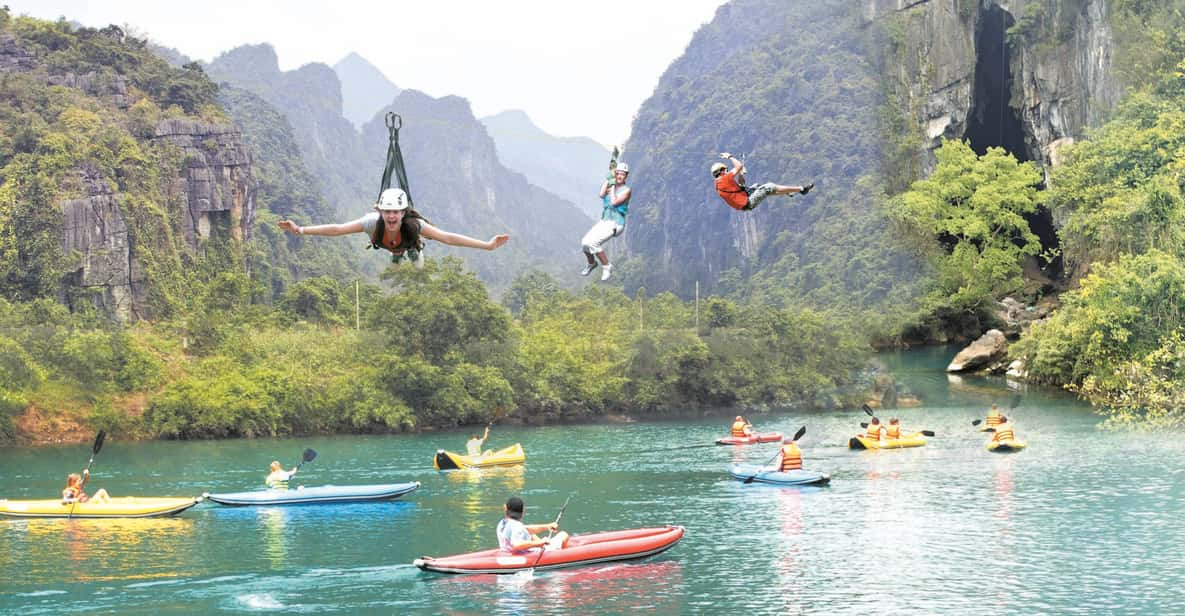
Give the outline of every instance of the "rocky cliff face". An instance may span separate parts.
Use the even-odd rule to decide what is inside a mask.
[[[893,21],[899,29],[896,53],[885,56],[891,88],[900,94],[913,120],[924,135],[923,168],[933,167],[932,151],[944,139],[969,139],[978,151],[990,146],[1004,147],[1023,160],[1032,160],[1046,166],[1056,161],[1058,147],[1081,137],[1087,127],[1098,124],[1118,100],[1121,88],[1110,70],[1114,50],[1106,0],[885,0],[866,0],[864,14],[866,24]]]
[[[352,52],[332,66],[341,83],[342,102],[343,106],[342,113],[353,125],[359,128],[372,119],[377,111],[390,103],[402,90],[389,80],[379,69],[356,53]]]
[[[251,159],[238,128],[183,119],[166,119],[157,125],[152,141],[166,143],[179,150],[183,166],[179,174],[168,178],[165,193],[169,211],[177,215],[171,222],[192,257],[198,254],[204,241],[222,232],[237,242],[249,240],[254,216],[256,191]],[[151,315],[146,302],[149,284],[137,253],[142,243],[155,243],[152,238],[141,238],[139,243],[130,232],[122,195],[110,189],[110,184],[97,177],[84,177],[89,197],[62,200],[63,228],[62,249],[65,254],[78,253],[79,268],[72,277],[75,284],[90,291],[96,306],[123,322]]]

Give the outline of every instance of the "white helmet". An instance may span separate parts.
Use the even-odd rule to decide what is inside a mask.
[[[627,174],[629,173],[629,167],[627,163],[623,162],[618,162],[615,169],[615,172],[623,172]]]
[[[711,166],[711,173],[713,177],[717,176],[722,172],[728,168],[725,164],[717,162]]]
[[[382,192],[379,200],[374,207],[378,210],[403,210],[409,207],[410,203],[406,192],[399,188],[388,188]]]

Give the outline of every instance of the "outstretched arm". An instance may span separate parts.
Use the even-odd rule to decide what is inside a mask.
[[[448,245],[490,250],[498,249],[509,240],[509,234],[499,234],[487,241],[483,241],[460,234],[444,231],[424,222],[421,226],[421,235],[426,238],[438,241]]]
[[[362,222],[358,221],[347,223],[301,226],[290,220],[284,220],[278,224],[285,231],[299,235],[311,235],[336,236],[363,232],[363,227]]]

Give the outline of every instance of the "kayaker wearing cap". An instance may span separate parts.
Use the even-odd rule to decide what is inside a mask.
[[[69,474],[67,480],[67,485],[62,491],[62,500],[63,504],[67,504],[76,502],[83,503],[94,501],[99,503],[106,504],[109,502],[109,495],[105,489],[99,489],[93,497],[89,496],[84,492],[83,487],[86,482],[90,477],[89,470],[85,469],[81,475],[74,473]]]
[[[727,165],[718,162],[712,165],[710,170],[718,195],[733,209],[744,211],[752,210],[762,201],[770,195],[786,195],[796,193],[807,194],[814,187],[814,183],[803,186],[786,186],[769,182],[750,187],[745,185],[744,174],[745,168],[743,162],[724,151],[719,157],[730,161],[734,167],[729,171]]]
[[[498,234],[486,242],[463,235],[444,231],[433,226],[411,207],[406,192],[398,188],[390,188],[383,191],[378,202],[374,207],[376,211],[348,223],[301,226],[290,220],[280,221],[279,226],[286,231],[299,235],[337,236],[355,233],[366,233],[370,239],[370,248],[384,248],[393,254],[393,262],[397,262],[406,257],[418,266],[422,267],[423,238],[435,240],[448,245],[489,250],[497,249],[509,240],[509,234]]]
[[[753,434],[753,430],[751,424],[741,416],[737,415],[731,428],[731,436],[739,438],[743,438],[751,436]]]
[[[886,440],[896,440],[901,438],[901,427],[899,423],[899,419],[895,417],[890,419],[889,424],[885,427],[885,431],[884,433]]]
[[[881,424],[879,418],[875,417],[872,417],[869,423],[867,432],[865,438],[879,441],[881,439],[884,428]]]
[[[283,469],[280,461],[272,461],[269,468],[270,474],[266,477],[265,482],[268,486],[274,489],[288,489],[288,483],[292,476],[297,472],[297,468],[287,471]]]
[[[986,427],[994,428],[1002,422],[1003,418],[1002,414],[1000,412],[997,404],[992,404],[991,408],[987,413],[985,421]]]
[[[778,469],[783,472],[795,470],[801,470],[803,466],[802,452],[794,440],[790,437],[784,437],[783,444],[780,455],[781,459]]]
[[[996,430],[991,441],[995,442],[1016,441],[1015,436],[1012,428],[1012,424],[1008,422],[1007,417],[1000,415],[1000,421],[996,426]]]
[[[484,433],[480,438],[476,435],[471,435],[471,437],[466,444],[467,452],[469,456],[481,456],[483,453],[483,444],[488,437],[490,428],[487,426]]]
[[[515,553],[523,553],[545,546],[551,549],[563,548],[569,537],[568,533],[561,531],[549,539],[541,539],[536,534],[546,531],[558,531],[558,523],[527,525],[522,523],[525,506],[524,501],[519,496],[511,496],[504,505],[505,517],[498,523],[497,530],[500,550]]]

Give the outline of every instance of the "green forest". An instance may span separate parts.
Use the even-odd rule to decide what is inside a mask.
[[[0,36],[26,52],[19,69],[0,72],[0,440],[78,441],[100,428],[128,438],[212,438],[424,430],[485,422],[508,415],[531,424],[619,415],[652,416],[708,409],[837,408],[866,402],[877,376],[869,367],[875,348],[919,337],[958,337],[994,325],[993,304],[1008,294],[1040,299],[1024,279],[1025,259],[1063,259],[1068,282],[1051,317],[1029,329],[1010,349],[1034,382],[1069,388],[1093,403],[1117,427],[1179,430],[1185,420],[1185,1],[1114,0],[1110,19],[1116,36],[1115,70],[1137,78],[1109,119],[1066,150],[1065,161],[1047,172],[996,148],[978,156],[964,141],[948,140],[937,151],[934,172],[919,178],[907,160],[911,135],[887,100],[880,117],[858,120],[867,129],[854,153],[816,134],[825,163],[797,162],[812,173],[835,175],[842,208],[859,213],[855,223],[829,218],[813,238],[804,226],[778,227],[773,250],[750,262],[729,261],[704,299],[685,292],[686,280],[655,282],[660,270],[643,267],[636,255],[621,268],[625,284],[572,288],[546,272],[522,271],[499,298],[456,258],[432,258],[424,269],[394,264],[377,277],[352,262],[361,245],[299,242],[275,228],[280,218],[322,216],[327,210],[293,144],[292,128],[261,100],[237,87],[218,87],[196,63],[172,66],[116,26],[98,30],[0,13]],[[181,237],[177,219],[184,211],[170,187],[188,163],[182,152],[154,134],[166,118],[238,124],[255,156],[259,195],[248,241],[218,226],[196,250]],[[61,200],[115,194],[146,288],[138,319],[116,321],[97,307],[93,291],[78,284],[79,256],[62,254]],[[1017,41],[1065,36],[1063,23],[1040,12],[1047,2],[1035,2],[1010,33]],[[631,165],[644,170],[698,157],[713,144],[667,143]],[[877,82],[862,61],[855,90],[829,74],[820,92],[838,105]],[[1046,207],[1058,225],[1059,247],[1042,249],[1025,216]],[[855,35],[827,53],[845,61],[867,52]],[[676,121],[648,109],[639,114],[635,132]],[[630,220],[641,242],[661,220],[646,212]],[[740,119],[751,123],[775,111],[757,98]],[[679,106],[706,84],[676,80]],[[806,114],[801,121],[843,135],[847,129]],[[856,260],[826,252],[839,243],[855,248]],[[872,151],[885,158],[877,170],[862,167]],[[813,220],[830,216],[820,205],[804,215]],[[86,76],[86,88],[62,79],[61,75]]]

